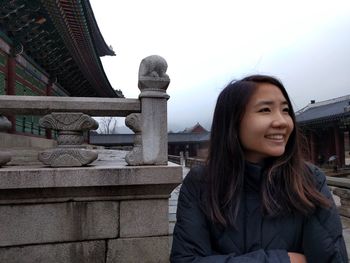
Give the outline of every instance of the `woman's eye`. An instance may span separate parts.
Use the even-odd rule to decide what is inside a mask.
[[[268,108],[263,108],[258,111],[260,112],[270,112],[270,109]]]
[[[284,107],[283,112],[289,113],[290,111],[290,109],[289,108],[285,108]]]

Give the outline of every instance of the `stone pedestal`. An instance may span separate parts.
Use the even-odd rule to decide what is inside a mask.
[[[52,113],[43,117],[39,121],[40,126],[49,129],[58,130],[58,135],[57,140],[58,148],[47,150],[39,154],[39,160],[45,164],[54,167],[73,167],[86,165],[97,159],[98,155],[97,153],[91,150],[83,149],[82,144],[84,140],[82,132],[98,128],[98,124],[94,119],[87,115],[82,113]]]
[[[106,161],[100,160],[92,167],[53,168],[47,167],[21,167],[11,166],[0,169],[0,262],[12,263],[19,262],[35,263],[40,262],[60,262],[64,263],[89,262],[93,263],[100,262],[169,262],[168,205],[168,198],[173,189],[182,181],[182,167],[171,164],[167,166],[144,166],[140,167],[126,166],[123,154],[118,159]]]

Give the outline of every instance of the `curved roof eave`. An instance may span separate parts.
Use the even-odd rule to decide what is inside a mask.
[[[114,56],[116,55],[112,48],[108,46],[103,37],[96,20],[89,0],[87,0],[83,2],[88,21],[89,22],[88,24],[90,29],[92,33],[93,42],[94,42],[97,53],[100,57],[105,56]]]

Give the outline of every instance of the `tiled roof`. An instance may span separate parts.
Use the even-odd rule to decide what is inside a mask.
[[[168,142],[171,143],[189,143],[202,142],[209,141],[210,133],[208,132],[204,133],[169,133],[168,136]]]
[[[109,55],[114,55],[114,53],[107,45],[104,40],[96,22],[89,0],[80,1],[76,0],[45,0],[37,1],[5,0],[1,1],[0,16],[0,31],[6,36],[13,48],[15,55],[23,54],[28,57],[48,73],[53,81],[57,82],[68,92],[70,96],[93,97],[123,97],[122,91],[114,90],[109,82],[100,60],[100,56]]]
[[[302,125],[309,123],[318,123],[331,121],[340,119],[346,117],[350,116],[350,95],[340,97],[324,101],[312,103],[308,104],[307,106],[296,113],[296,118],[298,123]]]
[[[183,131],[183,133],[206,133],[208,132],[203,126],[198,123],[192,127],[185,128]]]
[[[134,134],[90,134],[90,143],[97,145],[132,145],[134,141]],[[168,143],[196,143],[209,141],[210,133],[204,133],[200,134],[196,133],[168,133]]]

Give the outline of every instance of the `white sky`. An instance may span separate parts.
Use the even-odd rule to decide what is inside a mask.
[[[121,89],[126,98],[137,98],[139,93],[137,86],[139,63],[144,57],[155,54],[163,56],[168,61],[168,72],[171,82],[167,91],[170,96],[168,103],[168,128],[176,132],[199,122],[209,129],[217,96],[222,89],[230,80],[240,78],[253,73],[271,74],[282,80],[293,102],[296,110],[306,106],[311,99],[319,101],[350,94],[350,1],[296,0],[291,1],[281,0],[214,0],[210,1],[202,0],[129,0],[125,1],[109,0],[90,0],[98,24],[107,44],[112,46],[116,53],[116,57],[103,57],[102,62],[110,82],[114,88]]]

